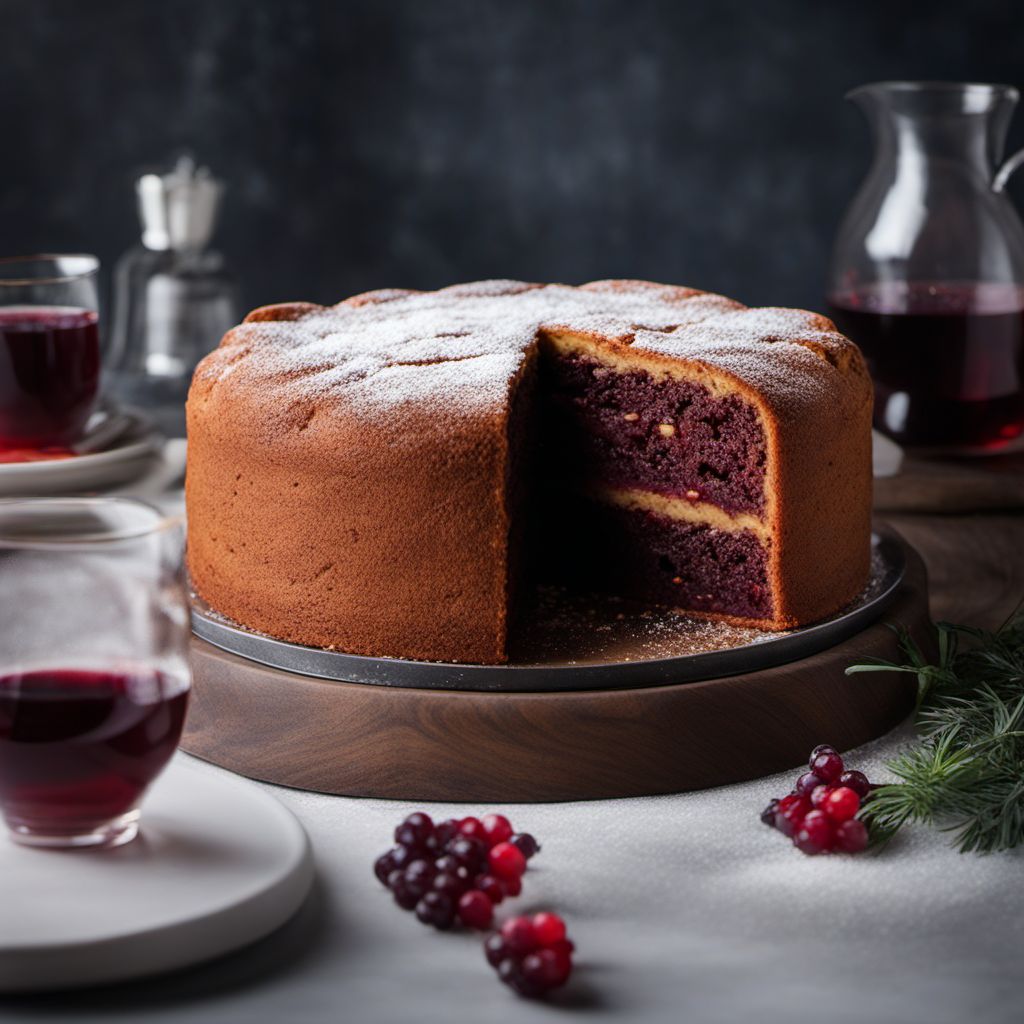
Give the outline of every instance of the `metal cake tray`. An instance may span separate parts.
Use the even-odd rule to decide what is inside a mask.
[[[607,596],[579,594],[556,588],[541,588],[516,632],[520,638],[506,665],[454,664],[361,656],[284,642],[238,625],[210,608],[196,594],[192,596],[192,628],[196,636],[224,650],[254,662],[295,673],[329,680],[395,687],[473,691],[544,692],[637,688],[699,681],[747,673],[803,659],[841,643],[880,617],[893,601],[905,573],[906,559],[902,541],[890,534],[872,536],[872,570],[868,585],[856,600],[832,617],[807,627],[779,633],[768,633],[691,618],[673,611]]]

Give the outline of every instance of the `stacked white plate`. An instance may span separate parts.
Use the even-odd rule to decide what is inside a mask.
[[[0,463],[0,497],[40,496],[95,491],[134,481],[149,470],[160,455],[163,439],[150,421],[139,411],[104,405],[90,419],[85,435],[74,447],[76,455],[68,458],[18,463]]]

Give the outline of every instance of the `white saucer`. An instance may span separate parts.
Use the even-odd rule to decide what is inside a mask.
[[[107,406],[100,409],[91,419],[85,436],[76,448],[82,453],[70,458],[20,463],[0,463],[0,497],[38,496],[93,491],[133,481],[146,472],[161,450],[162,438],[143,414],[132,409],[117,409]]]
[[[289,811],[255,785],[198,766],[179,753],[144,802],[140,837],[123,847],[107,851],[58,851],[23,848],[0,835],[0,993],[52,990],[124,980],[195,964],[245,946],[278,928],[301,906],[311,886],[313,871],[307,835]]]

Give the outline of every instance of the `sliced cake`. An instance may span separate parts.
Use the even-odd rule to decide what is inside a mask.
[[[200,365],[189,397],[189,565],[196,590],[214,607],[243,624],[286,640],[363,654],[492,664],[505,660],[511,611],[523,586],[546,575],[748,625],[778,630],[823,618],[849,602],[867,581],[870,546],[870,384],[860,352],[823,317],[790,309],[748,309],[722,296],[643,282],[614,281],[581,287],[484,281],[428,293],[376,291],[328,308],[299,303],[256,310]]]

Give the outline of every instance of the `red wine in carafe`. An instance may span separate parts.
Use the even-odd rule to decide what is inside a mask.
[[[875,384],[875,426],[906,447],[996,452],[1024,434],[1024,290],[1014,285],[971,283],[918,283],[883,285],[831,295],[829,311],[840,330],[860,346],[866,357]]]

